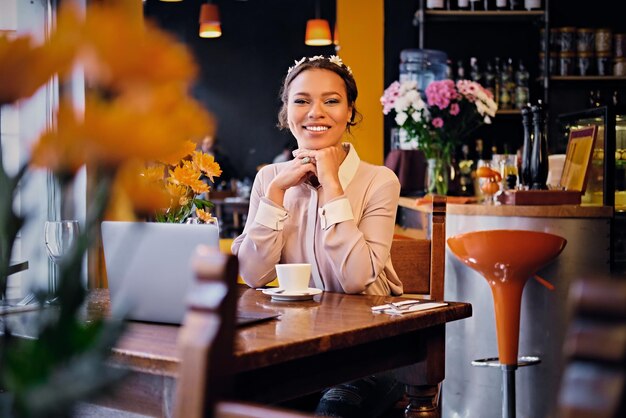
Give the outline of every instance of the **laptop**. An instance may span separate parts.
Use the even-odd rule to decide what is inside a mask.
[[[181,324],[188,307],[186,301],[187,295],[196,279],[191,266],[191,258],[198,245],[202,244],[219,249],[219,229],[217,225],[209,224],[182,224],[139,222],[103,221],[101,227],[112,314],[132,320],[176,324]]]

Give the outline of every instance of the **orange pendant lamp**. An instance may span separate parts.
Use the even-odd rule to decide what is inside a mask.
[[[206,3],[201,5],[199,21],[200,26],[199,29],[199,36],[203,38],[216,38],[222,35],[218,5],[211,3]]]
[[[325,46],[333,44],[329,22],[325,19],[320,19],[320,5],[319,0],[316,0],[316,19],[309,19],[307,22],[305,38],[305,44],[311,46]]]

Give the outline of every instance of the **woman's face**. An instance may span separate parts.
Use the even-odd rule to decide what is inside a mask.
[[[291,82],[288,95],[287,116],[289,128],[297,140],[300,148],[316,150],[336,145],[340,143],[352,113],[352,109],[348,104],[347,94],[345,84],[342,78],[332,71],[321,69],[310,69],[302,72]]]

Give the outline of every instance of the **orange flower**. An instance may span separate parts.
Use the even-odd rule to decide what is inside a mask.
[[[176,167],[172,170],[170,170],[170,180],[175,184],[180,184],[191,188],[197,194],[208,192],[210,188],[207,184],[200,179],[201,173],[190,161],[183,161],[182,165]]]
[[[169,155],[164,158],[159,159],[159,161],[167,165],[174,165],[178,164],[181,160],[191,154],[195,150],[196,146],[192,141],[185,141],[182,146],[173,153]]]
[[[215,161],[213,156],[199,151],[195,151],[192,158],[195,165],[214,183],[214,177],[218,177],[221,175],[222,171],[218,163]]]
[[[128,16],[126,11],[119,8],[96,4],[91,4],[87,14],[84,29],[84,42],[82,57],[85,64],[85,73],[88,80],[101,86],[118,91],[145,85],[175,82],[190,83],[198,72],[192,55],[184,44],[176,42],[173,37],[150,22],[140,25],[128,24]]]
[[[10,41],[7,35],[0,35],[0,104],[11,103],[21,99],[30,97],[56,73],[64,73],[69,70],[73,59],[73,45],[58,42],[58,38],[54,37],[48,42],[39,46],[34,46],[31,36],[22,36]]]
[[[205,223],[212,223],[217,221],[217,218],[213,217],[210,212],[207,212],[202,209],[196,209],[196,213],[197,217]]]
[[[137,160],[126,164],[120,169],[116,178],[115,186],[118,190],[118,193],[122,193],[130,202],[135,213],[144,216],[152,213],[156,210],[167,207],[170,201],[170,196],[160,183],[153,181],[157,174],[156,167],[145,169],[142,161]],[[160,180],[162,181],[164,170],[160,169]]]

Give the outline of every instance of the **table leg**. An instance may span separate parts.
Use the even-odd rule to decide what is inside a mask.
[[[426,330],[424,337],[425,345],[423,346],[425,359],[417,364],[401,368],[396,370],[397,379],[405,385],[405,390],[409,403],[405,411],[405,418],[441,418],[440,392],[441,384],[445,376],[445,325]]]

